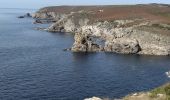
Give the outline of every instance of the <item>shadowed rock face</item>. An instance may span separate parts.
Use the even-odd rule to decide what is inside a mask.
[[[75,41],[71,50],[75,52],[97,52],[101,51],[128,54],[136,54],[159,55],[170,55],[170,25],[166,23],[162,24],[163,22],[153,19],[159,16],[153,15],[155,16],[152,20],[145,16],[145,18],[137,17],[133,17],[132,19],[128,19],[128,17],[124,18],[115,19],[114,17],[109,17],[108,12],[112,13],[110,12],[114,7],[109,6],[99,7],[92,6],[88,8],[86,7],[52,7],[44,8],[39,11],[32,16],[36,19],[45,20],[53,20],[52,25],[46,29],[43,29],[52,32],[66,32],[75,33]],[[170,11],[169,7],[163,8],[157,5],[138,5],[128,8],[132,10],[139,7],[142,12],[148,14],[148,10],[152,12],[152,9],[156,9],[160,11],[160,12],[165,11],[164,12]],[[117,14],[123,13],[125,9],[121,7],[118,7],[114,9],[121,9],[120,12],[114,13]],[[160,25],[155,26],[155,23]],[[102,43],[97,42],[102,40]],[[142,9],[147,9],[147,11]],[[154,13],[149,13],[150,15]]]
[[[120,53],[129,54],[135,54],[139,52],[141,50],[138,42],[136,39],[132,39],[120,38],[121,39],[116,39],[111,42],[113,43],[108,43],[105,47],[105,51],[112,52]]]
[[[89,35],[78,33],[76,33],[74,39],[75,37],[75,41],[72,48],[70,49],[74,52],[93,52],[102,51],[103,49],[104,48],[100,47],[101,46],[97,44],[93,41],[93,37],[87,36]]]

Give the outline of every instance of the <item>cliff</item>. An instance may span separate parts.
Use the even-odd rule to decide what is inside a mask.
[[[170,9],[169,5],[153,4],[148,5],[139,5],[105,6],[67,6],[49,7],[43,8],[36,12],[36,13],[31,16],[35,19],[35,23],[41,23],[50,22],[53,24],[44,30],[51,32],[64,32],[75,33],[75,41],[71,49],[74,52],[98,52],[102,51],[107,52],[111,52],[127,54],[136,54],[159,55],[170,55],[170,19],[169,15]]]

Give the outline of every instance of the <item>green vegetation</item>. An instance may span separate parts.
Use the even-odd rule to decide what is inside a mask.
[[[164,16],[164,17],[169,18],[170,18],[170,13],[168,12],[159,12],[155,14],[157,15]]]
[[[152,26],[157,28],[170,30],[170,25],[168,24],[152,24]]]
[[[167,84],[163,86],[155,89],[150,92],[151,93],[150,97],[154,98],[158,96],[158,94],[162,94],[166,95],[166,100],[170,100],[170,84]]]
[[[169,17],[170,19],[170,13],[163,13],[162,15],[166,17]]]

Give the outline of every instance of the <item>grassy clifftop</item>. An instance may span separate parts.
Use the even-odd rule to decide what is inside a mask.
[[[148,4],[146,5],[117,5],[99,6],[58,6],[46,7],[39,10],[38,12],[44,13],[46,12],[50,12],[63,13],[67,14],[71,12],[76,12],[81,11],[90,12],[94,14],[96,19],[101,20],[112,20],[117,19],[129,19],[142,18],[150,20],[160,21],[161,22],[170,23],[170,14],[169,16],[170,11],[170,7],[169,5],[161,4]]]

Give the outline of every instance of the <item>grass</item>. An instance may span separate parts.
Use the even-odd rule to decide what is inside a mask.
[[[170,30],[170,25],[168,24],[152,24],[152,26],[157,28]]]
[[[167,84],[161,87],[155,89],[150,92],[151,93],[150,97],[153,98],[155,98],[159,95],[157,94],[162,94],[166,95],[166,100],[170,100],[170,83],[168,84]]]
[[[151,12],[152,14],[157,16],[161,16],[167,19],[170,19],[170,12],[169,11],[165,12],[162,12],[158,10],[156,12],[155,10]]]

